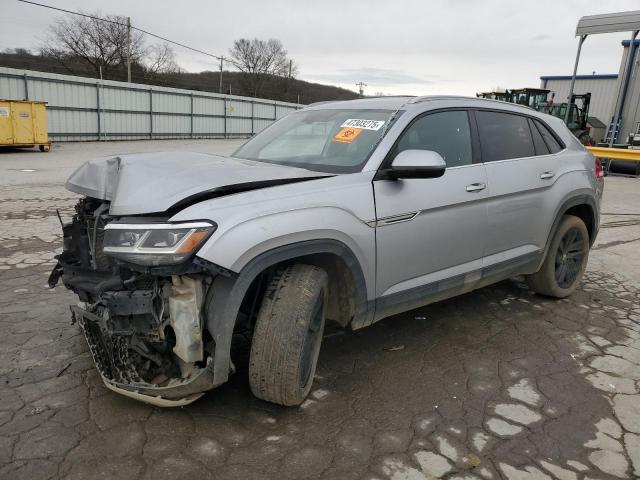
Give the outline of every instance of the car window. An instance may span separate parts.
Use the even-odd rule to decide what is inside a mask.
[[[535,149],[536,155],[548,155],[550,152],[540,133],[538,129],[534,124],[533,120],[529,119],[528,121],[532,136]]]
[[[537,127],[549,149],[551,153],[556,153],[562,150],[563,148],[556,139],[551,133],[545,125],[540,122],[536,120],[535,123]]]
[[[261,160],[270,160],[277,159],[283,156],[293,158],[314,155],[321,155],[325,146],[327,137],[333,127],[333,123],[320,121],[300,125],[292,129],[263,148],[259,153],[258,158]]]
[[[290,114],[276,122],[258,134],[238,149],[232,156],[261,162],[292,166],[309,170],[332,173],[351,173],[360,171],[391,123],[400,115],[403,111],[364,109],[319,109],[317,110],[303,110]]]
[[[451,167],[472,164],[471,136],[468,115],[467,111],[444,111],[425,115],[415,120],[402,135],[397,144],[394,151],[394,157],[402,151],[412,149],[437,151],[446,162],[447,167]]]
[[[527,117],[519,115],[498,112],[478,111],[476,116],[481,144],[483,161],[487,162],[535,156],[535,152],[530,130],[528,124]]]

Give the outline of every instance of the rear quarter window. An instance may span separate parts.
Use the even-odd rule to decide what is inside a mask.
[[[550,151],[541,134],[538,128],[532,119],[528,120],[532,136],[535,149],[536,155],[549,155]]]
[[[563,149],[562,145],[557,141],[555,137],[543,123],[537,120],[533,120],[535,124],[538,129],[551,153],[557,153]]]

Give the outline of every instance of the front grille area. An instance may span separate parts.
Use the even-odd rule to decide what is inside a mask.
[[[80,325],[83,331],[96,366],[102,375],[106,378],[115,382],[128,384],[135,383],[144,382],[133,366],[129,354],[129,337],[122,335],[110,335],[101,328],[98,322],[90,320],[84,315],[80,315],[78,319]]]

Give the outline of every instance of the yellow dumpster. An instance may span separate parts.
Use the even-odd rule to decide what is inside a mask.
[[[50,150],[50,143],[48,137],[46,110],[46,102],[7,100],[0,100],[0,147],[33,147],[38,146],[41,151],[46,152]]]

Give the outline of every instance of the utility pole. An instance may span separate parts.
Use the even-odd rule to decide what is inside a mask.
[[[127,45],[126,52],[127,60],[126,58],[127,64],[127,82],[131,84],[131,21],[130,17],[127,17]]]
[[[367,84],[361,81],[362,82],[356,83],[357,88],[358,86],[359,88],[359,93],[362,97],[364,94],[364,87],[368,86],[367,85]]]
[[[288,78],[291,78],[292,76],[292,59],[290,59],[289,64]]]
[[[223,68],[223,64],[224,56],[220,57],[220,65],[219,84],[219,93],[222,93],[222,82]]]

